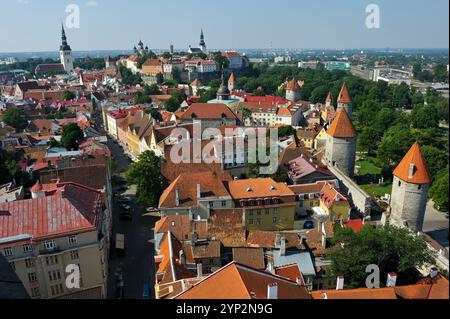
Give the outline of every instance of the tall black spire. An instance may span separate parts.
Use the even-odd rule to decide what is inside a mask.
[[[199,45],[202,47],[203,46],[205,46],[204,36],[203,29],[201,29],[200,41]]]
[[[64,28],[64,26],[62,23],[62,44],[60,48],[61,51],[70,51],[71,49],[72,48],[68,45],[66,36]]]

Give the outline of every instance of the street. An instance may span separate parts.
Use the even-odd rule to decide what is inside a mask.
[[[131,204],[133,217],[132,221],[120,220],[119,216],[121,208],[114,197],[113,226],[113,236],[110,261],[109,266],[108,291],[108,298],[117,298],[116,283],[116,273],[122,273],[124,281],[124,299],[137,299],[142,298],[144,285],[148,284],[150,288],[150,298],[154,297],[153,286],[154,288],[154,245],[150,242],[153,238],[153,229],[157,218],[152,216],[143,216],[146,210],[133,201]],[[111,140],[107,144],[117,164],[126,171],[131,163],[129,159],[125,156],[122,148]],[[115,233],[125,234],[125,256],[119,257],[115,250]],[[136,192],[136,187],[132,186],[127,190],[118,196],[126,195],[135,196]],[[116,184],[113,192],[118,192],[118,188]]]

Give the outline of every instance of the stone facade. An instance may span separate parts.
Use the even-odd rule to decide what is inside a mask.
[[[330,167],[336,167],[340,170],[345,174],[351,178],[354,176],[355,163],[356,157],[356,137],[350,138],[337,138],[327,135],[326,149],[325,158],[326,164]]]
[[[399,226],[401,227],[406,226],[415,231],[422,231],[429,189],[429,184],[418,184],[408,183],[395,176],[394,175],[393,188],[391,198],[391,212],[390,223],[395,226]]]

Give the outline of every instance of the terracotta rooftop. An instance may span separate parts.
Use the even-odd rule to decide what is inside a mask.
[[[295,194],[289,189],[287,185],[283,183],[279,183],[275,182],[272,178],[260,178],[258,179],[248,179],[231,181],[227,182],[229,191],[233,199],[261,198],[277,196],[288,196]]]
[[[348,91],[348,89],[345,82],[343,85],[340,92],[338,99],[338,103],[343,103],[347,104],[352,103],[352,100]]]
[[[224,104],[220,103],[194,103],[186,110],[180,118],[183,120],[190,120],[194,119],[203,120],[217,120],[225,118],[228,119],[237,119],[236,115]]]
[[[38,240],[66,235],[72,233],[78,233],[90,231],[96,228],[99,218],[98,206],[101,201],[101,193],[88,187],[73,183],[60,184],[52,195],[42,197],[33,199],[20,200],[7,203],[0,203],[0,238],[5,239],[10,237],[12,242],[16,238],[27,236],[27,241]]]
[[[402,180],[409,183],[420,184],[427,184],[431,183],[431,178],[424,159],[418,143],[415,143],[402,160],[396,168],[393,174]]]
[[[264,248],[233,248],[233,260],[238,263],[257,269],[264,270],[265,268]]]
[[[357,133],[345,109],[341,108],[338,112],[331,125],[327,132],[331,136],[337,138],[353,138],[357,136]]]
[[[164,208],[187,207],[192,207],[197,205],[198,195],[203,198],[214,197],[229,197],[230,195],[225,187],[221,176],[211,172],[201,172],[197,173],[188,173],[182,174],[165,190],[160,198],[159,206]],[[176,203],[176,195],[177,191],[179,202],[177,207]],[[197,185],[200,184],[200,194],[197,193]]]
[[[245,228],[243,224],[243,211],[238,209],[231,209],[227,210],[217,210],[211,211],[211,215],[208,222],[208,232],[209,238],[214,238],[217,240],[221,241],[222,245],[227,248],[243,247],[247,247],[246,240],[246,233]]]
[[[198,236],[198,239],[207,239],[208,236],[207,231],[207,221],[191,221],[189,215],[173,215],[161,218],[155,225],[155,231],[158,233],[166,233],[170,231],[179,241],[191,240],[192,234],[194,232],[196,232]]]
[[[235,262],[232,262],[199,282],[191,288],[175,297],[175,299],[267,299],[267,294],[268,286],[275,284],[278,286],[278,299],[310,299],[310,295],[304,286],[301,286],[290,280],[245,266]]]

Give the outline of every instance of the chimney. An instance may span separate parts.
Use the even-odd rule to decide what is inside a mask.
[[[280,256],[285,256],[286,254],[286,241],[285,237],[281,237],[280,242],[281,240],[280,247]]]
[[[192,246],[195,246],[198,240],[198,233],[194,231],[191,236],[191,242]]]
[[[387,279],[386,287],[395,287],[396,285],[397,278],[397,274],[393,272],[389,273],[388,272]]]
[[[267,286],[267,299],[278,299],[278,284],[276,283],[272,283]]]
[[[321,243],[324,249],[325,247],[326,249],[326,236],[323,234],[322,233],[322,238]]]
[[[180,205],[179,196],[179,192],[177,188],[175,191],[175,201],[176,203],[174,204],[178,207]]]
[[[203,269],[202,264],[197,264],[197,277],[200,278],[203,276]]]
[[[415,169],[415,165],[412,163],[410,163],[408,175],[408,178],[411,178],[409,179],[413,178],[414,171]]]
[[[197,183],[197,198],[200,199],[201,197],[201,188],[200,183]]]
[[[179,260],[181,265],[185,265],[186,263],[186,258],[182,249],[181,251],[180,249],[179,254]]]
[[[267,272],[268,272],[272,274],[275,274],[275,271],[274,266],[272,261],[269,261],[267,265],[266,273]]]
[[[339,276],[338,275],[337,280],[336,290],[343,290],[344,288],[344,276]]]

